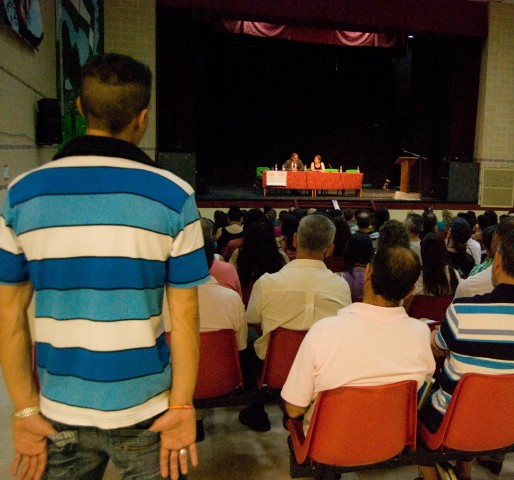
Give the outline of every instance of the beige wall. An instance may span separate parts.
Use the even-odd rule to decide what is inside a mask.
[[[4,25],[0,25],[0,168],[0,204],[4,201],[8,182],[18,175],[51,159],[56,150],[49,147],[38,148],[35,143],[35,122],[36,102],[43,97],[56,98],[55,28],[55,8],[53,0],[41,2],[44,37],[38,50],[34,50]],[[9,180],[3,180],[2,170],[7,165],[9,169]]]
[[[475,152],[474,157],[488,166],[506,167],[510,166],[514,168],[514,5],[492,2],[489,8],[489,34],[483,51],[476,135]]]
[[[148,65],[153,74],[152,105],[150,112],[150,120],[147,132],[140,145],[150,157],[155,158],[156,140],[155,89],[156,63],[156,46],[155,37],[156,21],[155,2],[146,0],[109,0],[104,3],[105,20],[104,24],[105,40],[105,53],[115,52],[128,55]]]

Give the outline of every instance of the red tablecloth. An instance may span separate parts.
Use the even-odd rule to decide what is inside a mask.
[[[302,172],[288,171],[286,186],[281,188],[296,189],[306,189],[315,191],[318,190],[357,190],[359,197],[362,188],[364,173],[328,172],[320,172],[306,171]],[[275,186],[266,185],[266,175],[267,171],[264,171],[262,179],[264,194],[266,195],[266,188],[278,188]]]

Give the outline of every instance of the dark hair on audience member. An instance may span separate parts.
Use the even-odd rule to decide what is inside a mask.
[[[388,245],[378,249],[372,261],[371,285],[374,293],[381,296],[386,300],[398,303],[408,294],[416,282],[420,274],[421,268],[418,256],[409,248],[398,245]]]
[[[467,211],[466,214],[470,223],[470,224],[472,227],[472,228],[476,225],[477,221],[477,217],[475,212],[473,211]]]
[[[340,217],[344,219],[343,214],[343,212],[339,209],[333,209],[328,213],[332,216],[331,217],[335,219],[335,218]],[[346,222],[346,219],[345,220]]]
[[[297,234],[298,248],[313,253],[321,253],[333,242],[336,229],[332,219],[328,215],[322,214],[313,214],[305,217],[300,221]]]
[[[422,215],[423,221],[423,231],[433,231],[433,230],[437,223],[437,217],[432,210],[433,209],[425,209]]]
[[[420,246],[422,262],[423,282],[423,294],[438,296],[439,295],[453,295],[458,285],[458,279],[454,269],[450,264],[449,256],[444,238],[438,233],[432,232],[427,234],[421,242]]]
[[[490,226],[495,226],[498,222],[498,216],[493,210],[489,209],[484,212],[484,214],[478,216],[477,219],[477,223],[479,227],[482,232],[487,228]]]
[[[91,57],[83,67],[80,86],[80,101],[83,112],[90,126],[105,130],[115,135],[123,131],[136,116],[149,105],[151,95],[152,75],[150,69],[145,65],[125,55],[111,53]]]
[[[333,243],[334,243],[334,250],[332,255],[336,257],[342,257],[348,242],[352,234],[349,226],[345,219],[341,216],[333,218],[333,221],[336,228],[336,231]]]
[[[406,230],[403,224],[397,220],[392,219],[388,221],[383,224],[379,231],[379,236],[377,242],[377,250],[387,245],[399,245],[410,249],[410,241]]]
[[[503,236],[509,232],[514,229],[514,217],[507,216],[503,218],[502,217],[500,221],[497,225],[496,234],[500,237],[500,241]]]
[[[375,231],[379,231],[380,227],[386,222],[390,220],[390,215],[389,211],[386,207],[380,206],[375,209],[374,214],[374,220],[373,224],[374,228]]]
[[[200,221],[202,229],[203,236],[204,242],[204,249],[206,257],[208,268],[210,269],[214,261],[215,247],[214,243],[212,225],[212,221],[205,218],[201,218]]]
[[[500,241],[498,247],[498,251],[501,257],[503,270],[509,277],[514,278],[514,229],[501,236]]]
[[[423,229],[424,222],[422,217],[420,214],[412,213],[407,216],[406,222],[406,226],[407,230],[411,232],[414,235],[419,235]]]
[[[228,216],[229,221],[238,222],[240,221],[243,216],[243,215],[240,208],[236,205],[232,205],[229,209],[227,214]]]
[[[467,221],[471,228],[473,228],[476,222],[476,219],[474,223],[473,218],[473,217],[469,215],[469,212],[459,212],[456,216],[462,218]]]
[[[354,215],[354,214],[353,210],[349,208],[345,208],[343,211],[344,216],[347,222],[350,222],[352,219]]]
[[[277,217],[277,213],[275,209],[269,205],[265,205],[263,209],[265,215],[267,219],[273,223],[276,219]]]
[[[244,218],[243,230],[246,232],[247,229],[253,224],[261,221],[266,219],[266,216],[263,211],[257,208],[253,208],[249,210],[248,210]]]
[[[286,243],[286,249],[291,251],[295,250],[293,243],[294,234],[298,231],[299,221],[295,215],[292,214],[288,214],[283,217],[282,222],[281,232],[284,239]]]
[[[493,238],[495,233],[496,233],[497,225],[493,225],[486,228],[486,229],[482,231],[482,242],[484,246],[487,250],[491,251],[491,247]]]
[[[228,226],[229,222],[227,213],[223,211],[217,209],[214,213],[214,232],[217,232],[219,228],[223,227]]]
[[[352,272],[353,268],[358,264],[364,266],[370,262],[374,254],[372,242],[369,235],[357,232],[351,236],[347,244],[343,257],[344,264],[343,271]]]
[[[245,233],[243,244],[239,251],[237,262],[237,268],[240,281],[243,288],[247,287],[250,283],[256,280],[265,273],[274,273],[279,271],[285,263],[283,258],[279,251],[274,235],[274,230],[273,225],[265,219],[254,223],[249,226]]]
[[[369,212],[366,210],[361,210],[359,213],[355,215],[357,223],[358,228],[361,229],[369,228],[371,222],[371,218]]]

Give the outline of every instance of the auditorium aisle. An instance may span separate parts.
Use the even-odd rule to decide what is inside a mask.
[[[205,420],[206,440],[198,445],[200,464],[189,476],[189,480],[218,480],[222,479],[241,480],[289,480],[289,461],[287,443],[287,432],[282,428],[281,414],[276,406],[266,406],[272,425],[272,431],[264,433],[255,433],[240,425],[237,419],[239,408],[215,409],[207,411]],[[10,427],[11,404],[6,391],[2,375],[0,381],[0,480],[12,478],[9,473],[13,452]],[[417,467],[405,467],[401,469],[363,472],[344,475],[344,480],[412,480],[417,474]],[[473,470],[473,480],[514,479],[514,455],[511,454],[503,469],[501,476],[497,477],[475,464]],[[117,473],[109,466],[103,480],[119,480]]]

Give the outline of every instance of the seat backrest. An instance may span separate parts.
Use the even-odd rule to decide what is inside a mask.
[[[221,330],[204,332],[200,332],[200,346],[199,365],[197,381],[194,394],[194,399],[200,399],[216,397],[228,394],[242,386],[242,378],[235,334],[234,330],[226,329]]]
[[[261,166],[257,167],[256,168],[256,175],[259,179],[260,178],[262,177],[262,172],[265,171],[269,171],[270,169],[269,167]]]
[[[264,384],[273,389],[281,389],[286,380],[301,343],[307,332],[306,330],[293,330],[280,327],[271,332],[262,374],[258,382],[259,389]]]
[[[430,296],[424,295],[415,295],[409,309],[409,316],[420,319],[422,318],[426,318],[440,322],[444,320],[446,312],[454,297],[453,295]]]
[[[458,383],[440,427],[437,433],[441,438],[441,445],[449,448],[470,451],[482,451],[501,448],[514,444],[514,374],[498,375],[489,375],[473,373],[464,375]]]
[[[403,451],[407,445],[415,450],[416,440],[417,396],[417,382],[410,380],[387,385],[373,386],[345,386],[335,389],[321,392],[317,400],[305,442],[308,457],[313,461],[334,466],[345,466],[368,465],[389,459]]]

